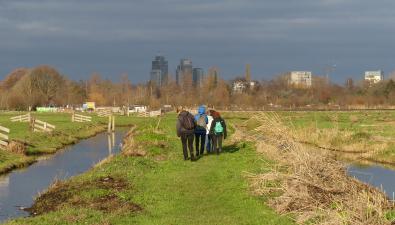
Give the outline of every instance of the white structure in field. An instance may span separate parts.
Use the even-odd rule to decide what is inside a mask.
[[[381,70],[377,70],[379,71],[365,71],[365,81],[371,82],[375,84],[379,82],[384,80],[384,72]]]
[[[139,105],[132,105],[134,106],[130,106],[129,109],[129,113],[136,113],[143,112],[147,112],[147,106]]]
[[[247,87],[246,81],[241,80],[237,80],[233,82],[232,88],[234,93],[241,93],[245,91]]]
[[[312,85],[312,72],[310,71],[292,71],[291,73],[290,71],[290,76],[289,83],[292,85],[300,87],[311,87]]]

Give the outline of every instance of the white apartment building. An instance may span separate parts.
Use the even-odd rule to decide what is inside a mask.
[[[292,85],[299,87],[311,87],[312,85],[312,72],[310,71],[292,71],[291,73],[290,71],[290,76],[289,83]]]
[[[365,81],[371,82],[375,84],[379,82],[384,80],[384,72],[382,70],[378,70],[376,71],[365,71]]]

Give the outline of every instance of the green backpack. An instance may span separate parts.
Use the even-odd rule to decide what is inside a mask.
[[[216,122],[214,129],[215,134],[219,134],[223,133],[223,129],[224,131],[221,121],[217,121],[219,122]]]

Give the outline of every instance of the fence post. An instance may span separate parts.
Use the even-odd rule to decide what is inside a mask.
[[[47,131],[47,122],[45,122],[44,125],[44,131]]]
[[[75,113],[73,111],[72,118],[72,122],[75,122]]]
[[[35,123],[35,119],[33,116],[30,121],[30,127],[31,131],[34,131]]]
[[[115,130],[115,116],[112,116],[112,132],[116,131]]]

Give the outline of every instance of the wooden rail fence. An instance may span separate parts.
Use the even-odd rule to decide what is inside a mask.
[[[8,134],[10,133],[10,129],[9,129],[5,127],[0,126],[0,149],[1,149],[5,150],[7,147],[9,142],[9,138]]]
[[[55,128],[55,126],[46,122],[40,120],[34,119],[32,121],[32,125],[33,131],[44,132],[52,132]]]
[[[161,116],[162,112],[161,114],[161,110],[157,110],[159,111],[142,112],[140,112],[136,115],[139,117],[156,117]]]
[[[107,117],[112,115],[112,112],[109,110],[105,110],[101,111],[98,111],[97,114],[99,117]]]
[[[90,116],[86,116],[78,114],[74,114],[73,112],[72,118],[72,122],[90,122],[92,121],[92,117]]]
[[[12,117],[9,119],[13,122],[30,122],[32,118],[30,113],[27,114],[18,116]]]

